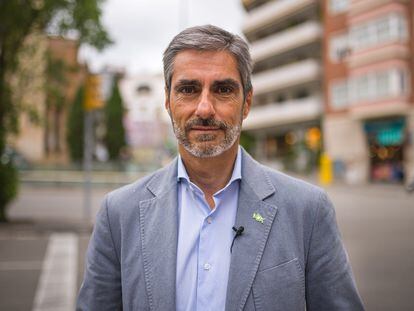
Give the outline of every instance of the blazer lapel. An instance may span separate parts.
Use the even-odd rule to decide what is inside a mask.
[[[144,267],[144,274],[149,304],[151,310],[171,310],[175,309],[176,252],[177,247],[178,223],[177,200],[176,160],[166,171],[164,174],[158,174],[148,183],[147,187],[155,196],[154,198],[140,202],[140,234]]]
[[[226,310],[242,310],[250,293],[251,287],[257,271],[272,224],[277,212],[277,207],[262,201],[267,197],[275,193],[275,189],[267,179],[268,177],[259,164],[252,159],[243,150],[242,169],[242,179],[240,188],[238,208],[236,218],[236,226],[244,226],[244,233],[235,241],[231,258],[226,303]]]

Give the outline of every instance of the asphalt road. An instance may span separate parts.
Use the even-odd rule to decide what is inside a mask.
[[[335,185],[327,189],[336,209],[338,221],[354,272],[359,290],[368,310],[378,311],[387,310],[405,311],[414,310],[414,224],[414,194],[406,194],[401,187],[381,185],[361,186],[347,186]],[[22,310],[31,310],[39,287],[39,280],[46,255],[48,242],[51,236],[57,233],[71,232],[77,238],[76,269],[76,287],[79,287],[82,277],[84,253],[89,239],[90,227],[84,217],[82,205],[82,189],[78,188],[23,186],[19,197],[10,208],[9,214],[13,224],[0,226],[0,309],[13,311]],[[93,216],[98,210],[102,197],[110,189],[98,188],[93,190]]]

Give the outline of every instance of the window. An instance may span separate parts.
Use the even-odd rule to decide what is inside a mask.
[[[143,84],[144,85],[140,85],[136,88],[136,92],[140,95],[148,95],[151,91],[151,89],[149,85]]]
[[[330,43],[330,57],[333,62],[338,62],[342,61],[350,54],[350,50],[348,40],[348,35],[346,34],[342,34],[331,38]]]
[[[353,85],[355,90],[356,98],[360,101],[364,101],[368,100],[371,96],[372,92],[372,88],[370,88],[371,84],[370,82],[371,82],[368,75],[364,75],[359,77],[355,79]]]
[[[349,93],[353,95],[349,102],[355,103],[365,101],[372,101],[381,100],[404,95],[409,93],[409,77],[407,71],[400,69],[389,69],[387,70],[373,72],[350,79],[349,84],[350,86]]]
[[[331,99],[332,107],[336,109],[338,109],[345,108],[349,103],[349,99],[348,92],[349,94],[348,87],[348,82],[346,81],[340,81],[342,82],[337,82],[331,86]]]
[[[309,93],[307,89],[302,89],[298,90],[298,91],[294,93],[293,98],[296,99],[300,99],[309,97]]]
[[[339,81],[332,84],[330,89],[331,97],[331,104],[334,109],[339,109],[344,108],[352,104],[356,104],[360,102],[369,102],[388,99],[389,98],[407,95],[410,91],[410,78],[408,72],[403,69],[389,69],[369,73],[346,80]]]
[[[378,97],[383,97],[387,96],[390,92],[390,77],[389,72],[385,72],[387,71],[383,72],[379,72],[376,76],[376,88],[377,92],[376,92]]]
[[[397,70],[395,69],[390,71],[390,89],[389,91],[390,95],[395,96],[399,96],[408,94],[409,90],[409,78],[408,73],[404,70]]]
[[[349,6],[349,0],[330,0],[329,3],[329,9],[331,13],[336,14],[342,13],[346,11],[348,11],[347,10]]]
[[[407,40],[407,23],[404,15],[393,13],[381,17],[352,27],[350,33],[350,38],[352,49],[356,51],[394,41],[403,42]]]

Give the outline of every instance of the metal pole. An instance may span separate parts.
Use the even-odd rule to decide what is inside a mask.
[[[84,118],[84,151],[83,160],[84,182],[84,197],[83,216],[86,222],[90,222],[92,218],[91,211],[91,192],[92,166],[93,144],[93,111],[85,111]]]

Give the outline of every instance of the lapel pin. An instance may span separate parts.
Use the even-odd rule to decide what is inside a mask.
[[[262,225],[264,222],[265,218],[263,218],[263,216],[258,213],[254,212],[252,216],[255,221],[256,219],[256,221],[261,223]]]

